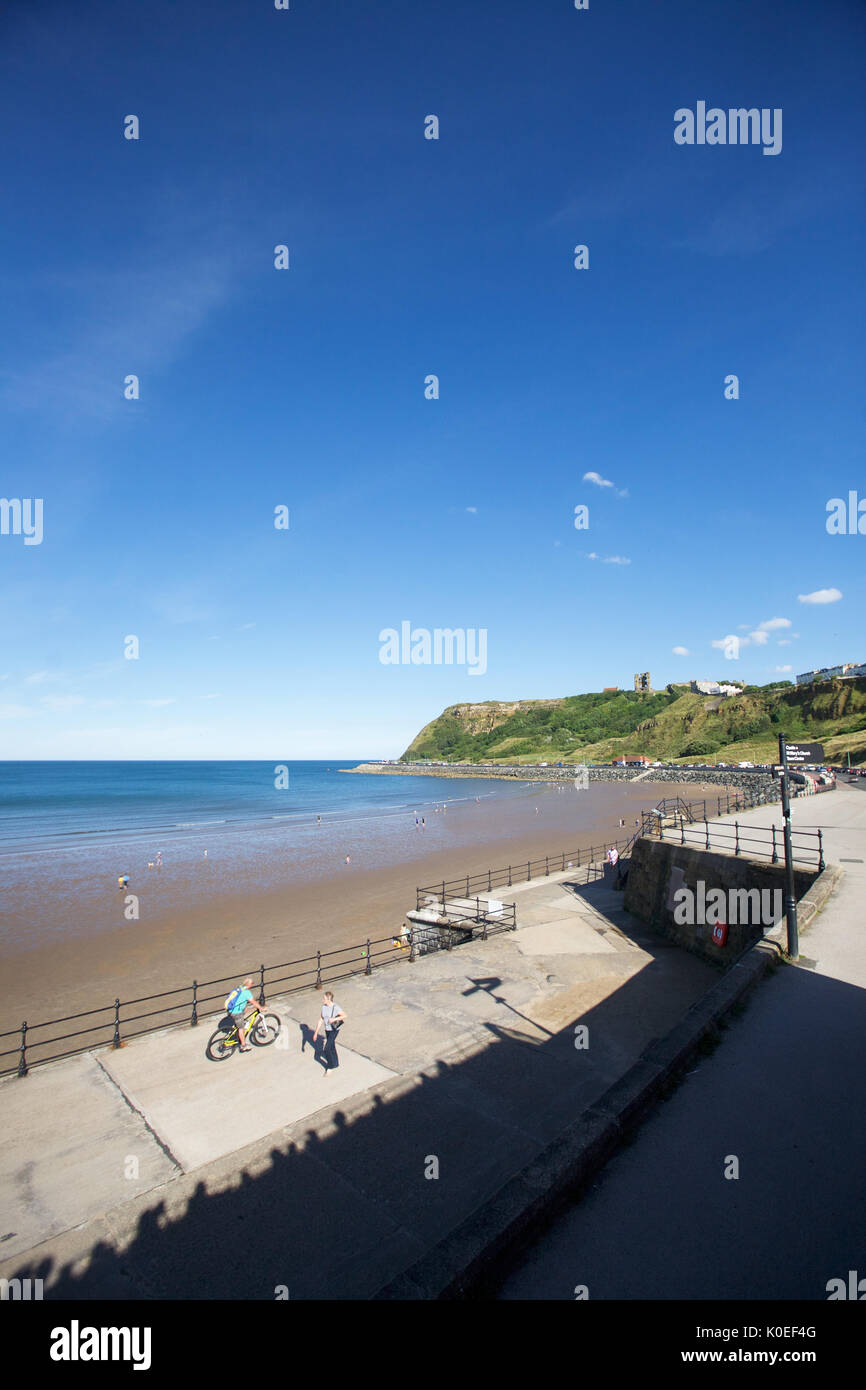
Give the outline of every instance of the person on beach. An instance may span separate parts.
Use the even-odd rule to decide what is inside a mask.
[[[118,887],[121,891],[126,889],[129,884],[129,874],[123,874],[118,877]]]
[[[348,867],[350,864],[350,857],[348,854],[345,858],[345,863]]]
[[[324,1045],[323,1056],[325,1067],[325,1074],[339,1066],[339,1062],[336,1050],[336,1041],[337,1031],[347,1019],[340,1006],[336,1005],[332,991],[325,991],[321,1014],[313,1035],[313,1044],[317,1041],[321,1027],[324,1034]]]
[[[245,1042],[246,1035],[244,1024],[246,1010],[249,1005],[254,1005],[260,1008],[264,1007],[263,1001],[254,999],[251,990],[254,983],[252,978],[248,977],[227,996],[225,1003],[227,1012],[233,1024],[237,1026],[240,1050],[247,1053],[253,1049]]]

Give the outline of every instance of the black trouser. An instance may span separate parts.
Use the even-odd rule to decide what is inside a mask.
[[[336,1048],[336,1043],[337,1037],[336,1030],[326,1031],[324,1040],[323,1057],[326,1068],[330,1069],[337,1068],[339,1065]]]

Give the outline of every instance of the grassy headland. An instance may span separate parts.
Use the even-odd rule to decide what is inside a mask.
[[[400,761],[495,762],[604,762],[633,753],[668,762],[775,762],[780,732],[790,740],[822,742],[829,761],[842,761],[850,751],[852,763],[866,760],[866,677],[798,687],[787,683],[744,687],[741,694],[724,698],[692,693],[687,685],[670,685],[661,693],[645,694],[630,691],[598,692],[562,698],[454,705],[420,730]]]

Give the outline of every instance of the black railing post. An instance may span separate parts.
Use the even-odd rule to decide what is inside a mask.
[[[735,819],[735,856],[739,854],[739,828],[738,823]]]
[[[771,827],[772,833],[772,858],[771,862],[774,864],[778,862],[778,856],[776,840],[776,829],[774,825]]]
[[[489,868],[488,873],[488,893],[492,890],[491,870]]]
[[[469,875],[467,874],[466,878],[465,891],[465,895],[468,900],[470,893],[470,886]]]
[[[709,822],[705,820],[706,843],[705,847],[708,852],[710,847],[710,843]]]
[[[372,967],[370,947],[370,939],[366,938],[366,958],[367,956],[365,974],[369,976],[372,972]]]
[[[527,861],[527,881],[531,881],[531,861]]]
[[[263,1005],[266,1002],[264,976],[265,972],[265,968],[264,964],[260,964],[260,978],[259,997]]]
[[[17,1072],[18,1077],[25,1077],[28,1073],[28,1068],[26,1060],[26,1047],[27,1021],[22,1022],[22,1031],[19,1060]]]
[[[562,871],[566,870],[565,869],[565,852],[563,852],[562,855]]]
[[[316,953],[317,959],[316,989],[317,988],[321,987],[322,983],[321,970],[321,952],[318,948]]]
[[[410,951],[408,959],[410,963],[415,963],[416,959],[415,927],[413,923],[409,930]]]
[[[488,920],[486,912],[485,914],[482,932],[482,940],[486,941],[488,938]],[[477,897],[476,902],[476,915],[480,917],[480,901]]]
[[[443,880],[442,885],[442,893],[443,915],[444,915],[445,904],[446,900],[445,886],[445,882]]]
[[[818,863],[819,872],[823,871],[825,866],[823,854],[823,849],[822,830],[819,828],[817,832],[819,844],[819,865]]]
[[[120,1028],[120,1021],[119,1017],[120,1003],[119,998],[115,999],[115,1012],[114,1031],[113,1046],[116,1050],[121,1047]]]
[[[549,876],[549,857],[545,855],[546,876]]]
[[[680,819],[681,823],[681,844],[685,845],[685,833],[684,829],[685,821],[683,816],[681,815]]]
[[[508,887],[512,886],[512,867],[509,863],[508,870]]]
[[[198,1019],[197,1010],[197,982],[194,979],[193,986],[192,1015],[190,1024],[191,1028],[197,1026]]]

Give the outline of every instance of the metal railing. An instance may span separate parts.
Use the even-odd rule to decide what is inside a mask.
[[[784,833],[782,828],[755,826],[749,823],[700,821],[687,822],[685,816],[681,816],[678,825],[674,816],[666,823],[664,818],[644,812],[647,822],[646,835],[685,845],[689,843],[707,851],[715,849],[738,856],[742,854],[750,858],[767,858],[774,864],[784,857]],[[822,829],[813,830],[799,829],[791,832],[793,863],[808,867],[816,867],[819,873],[825,868]]]
[[[112,1004],[34,1025],[24,1021],[17,1030],[0,1033],[0,1076],[15,1074],[24,1077],[31,1066],[74,1056],[101,1046],[122,1047],[127,1040],[170,1026],[186,1023],[195,1028],[202,1013],[213,1015],[224,1014],[224,998],[238,979],[258,977],[256,995],[264,1001],[268,993],[291,994],[361,974],[370,975],[373,969],[407,960],[414,963],[419,953],[416,931],[401,929],[403,935],[361,942],[291,961],[236,973],[227,977],[192,984],[126,1001],[116,998]],[[70,1031],[53,1031],[86,1020],[94,1020]],[[17,1038],[16,1046],[4,1046],[11,1038]],[[18,1060],[6,1066],[5,1059],[14,1057]]]
[[[461,898],[468,899],[482,892],[491,893],[494,889],[508,887],[572,868],[579,868],[603,861],[608,849],[615,846],[621,859],[628,854],[639,837],[648,833],[648,827],[660,818],[683,815],[688,821],[705,820],[714,803],[719,816],[780,800],[765,790],[744,787],[717,797],[689,802],[678,796],[662,799],[651,812],[641,812],[641,824],[629,837],[605,841],[603,846],[582,847],[571,851],[560,851],[535,859],[484,870],[416,889],[416,909],[424,906],[432,898],[445,904],[450,900]]]

